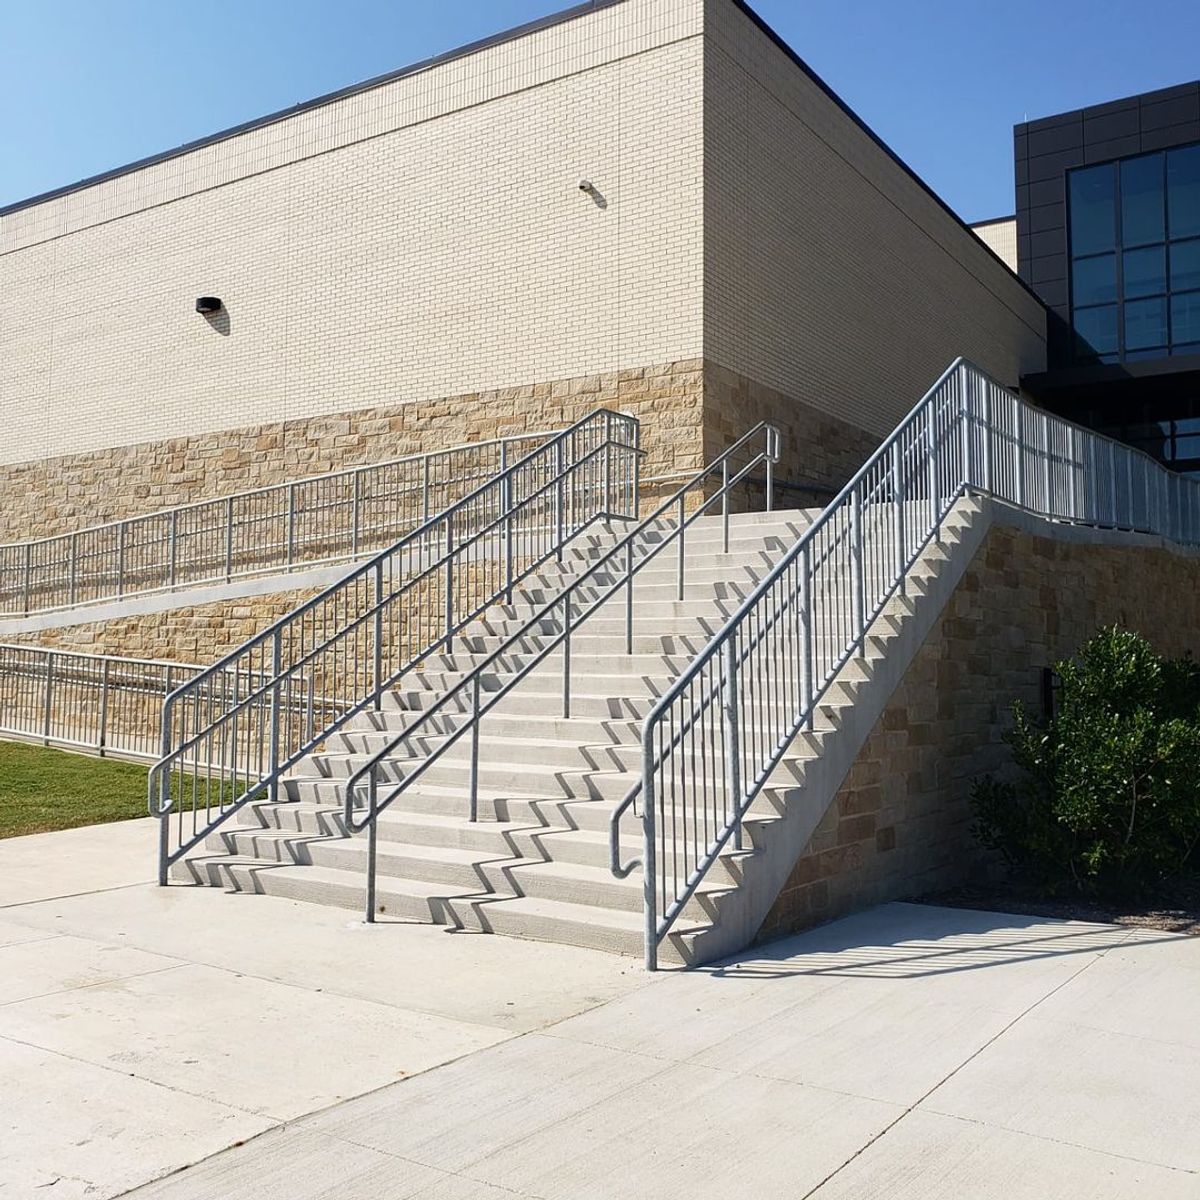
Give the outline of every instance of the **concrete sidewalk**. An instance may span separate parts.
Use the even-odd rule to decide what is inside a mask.
[[[818,1197],[822,1200],[1087,1200],[1200,1198],[1200,940],[1094,925],[896,904],[838,922],[715,969],[645,976],[636,963],[586,951],[416,926],[362,927],[351,914],[264,897],[145,885],[143,860],[126,887],[86,859],[102,892],[23,903],[1,894],[0,953],[0,1066],[6,1085],[0,1120],[0,1197],[136,1195],[140,1200],[312,1200],[485,1198]],[[0,878],[54,850],[63,886],[74,889],[67,834],[0,842]],[[141,822],[91,832],[127,848],[152,832]]]

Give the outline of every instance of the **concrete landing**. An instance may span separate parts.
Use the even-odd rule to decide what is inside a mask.
[[[11,883],[0,912],[0,1198],[137,1196],[138,1200],[377,1200],[749,1198],[848,1200],[1120,1200],[1200,1198],[1200,939],[1105,926],[893,903],[703,970],[645,976],[635,964],[602,953],[415,925],[364,926],[339,910],[198,888],[155,889],[140,881],[153,830],[137,821],[90,831],[121,854],[145,838],[126,886],[88,855],[72,861],[73,832],[0,842],[0,880],[52,863],[64,898],[14,901]]]

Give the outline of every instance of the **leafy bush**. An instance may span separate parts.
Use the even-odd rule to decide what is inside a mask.
[[[1200,837],[1200,670],[1190,659],[1162,660],[1142,636],[1117,628],[1103,629],[1080,649],[1077,659],[1056,664],[1060,685],[1056,711],[1050,720],[1036,721],[1019,701],[1013,706],[1014,726],[1006,736],[1018,772],[1015,784],[985,777],[973,788],[977,834],[985,844],[999,851],[1012,866],[1052,890],[1070,889],[1098,898],[1142,893],[1191,864],[1190,856]]]

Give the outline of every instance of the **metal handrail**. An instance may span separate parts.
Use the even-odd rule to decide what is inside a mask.
[[[466,495],[176,689],[163,703],[160,758],[149,772],[149,811],[161,819],[159,880],[165,884],[170,866],[242,806],[265,794],[275,799],[282,774],[364,708],[380,706],[383,693],[440,647],[449,650],[462,627],[549,558],[561,554],[564,543],[597,520],[635,518],[639,456],[637,420],[599,408]],[[176,812],[178,830],[172,847],[169,817]]]
[[[774,467],[779,457],[779,431],[772,423],[760,422],[671,495],[550,601],[543,605],[498,647],[348,777],[345,784],[344,819],[350,832],[368,831],[367,876],[365,918],[374,921],[378,817],[469,731],[472,739],[468,800],[468,819],[475,821],[478,815],[479,744],[481,720],[562,645],[563,649],[563,717],[571,717],[571,638],[588,619],[624,589],[626,653],[633,653],[634,578],[668,547],[677,546],[677,584],[679,600],[684,596],[687,530],[719,502],[721,510],[724,551],[728,551],[730,496],[761,463],[765,468],[766,510],[771,511]],[[470,695],[471,717],[426,752],[420,764],[381,799],[377,779],[378,767],[433,719],[466,695]],[[484,701],[480,682],[536,629],[542,644]],[[610,565],[623,560],[623,578],[611,583],[600,583],[594,595],[583,597],[582,592],[608,573]],[[719,474],[719,487],[705,495],[691,514],[686,513],[688,500]],[[743,466],[733,467],[734,461],[761,436],[764,445]],[[561,618],[561,631],[542,636],[541,625],[549,618]],[[368,780],[366,804],[361,813],[356,791],[364,778]],[[635,562],[635,548],[651,533],[659,535]],[[661,522],[670,513],[677,513],[676,524],[663,532]],[[576,613],[574,605],[588,606]]]
[[[471,488],[554,436],[557,431],[539,431],[486,440],[321,474],[81,528],[68,533],[0,545],[0,613],[19,615],[72,608],[84,603],[221,582],[271,572],[285,572],[359,558],[379,550],[468,492]]]
[[[813,726],[814,713],[840,670],[863,646],[867,631],[892,597],[905,591],[907,574],[927,545],[936,540],[954,503],[967,492],[978,493],[1051,520],[1156,534],[1184,543],[1200,542],[1200,482],[1176,475],[1145,454],[1028,405],[964,359],[957,359],[655,703],[642,728],[642,776],[615,808],[610,823],[611,869],[619,878],[643,868],[646,966],[655,970],[659,945],[726,846],[741,849],[742,819],[799,732]],[[640,858],[623,862],[620,844],[620,818],[640,801],[643,849]],[[697,744],[712,747],[712,764],[701,780],[692,772]]]

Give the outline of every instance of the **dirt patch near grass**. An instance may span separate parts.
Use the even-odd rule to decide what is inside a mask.
[[[1099,904],[1080,899],[1047,896],[1031,885],[1017,882],[971,885],[916,897],[914,902],[949,907],[957,907],[1153,929],[1200,937],[1200,874],[1194,874],[1164,887],[1154,900],[1145,904],[1113,906]]]
[[[0,838],[4,838],[146,816],[147,767],[15,742],[0,742]]]

